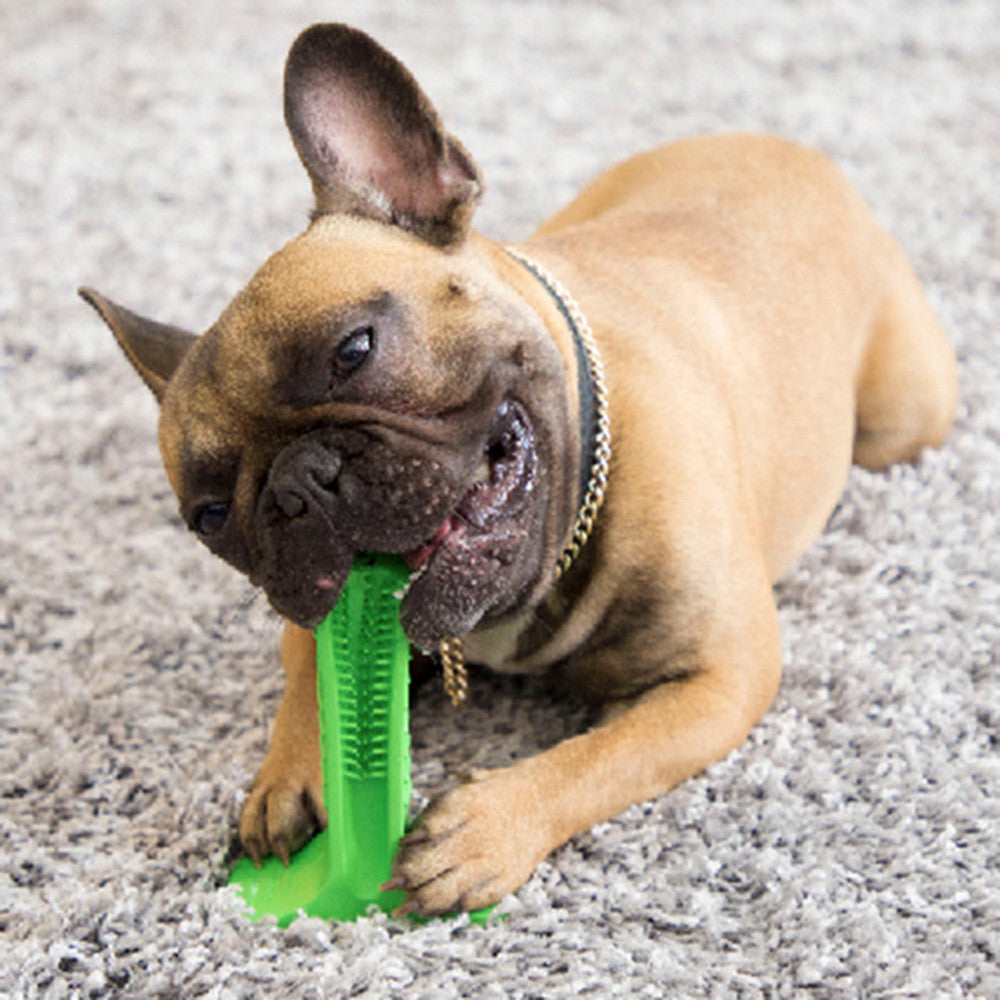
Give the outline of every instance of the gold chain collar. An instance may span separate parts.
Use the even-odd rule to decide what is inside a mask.
[[[586,373],[593,396],[594,424],[592,431],[592,454],[589,474],[580,509],[568,543],[558,559],[556,570],[557,579],[566,573],[576,559],[592,533],[598,513],[604,501],[608,480],[611,457],[611,425],[607,386],[602,358],[590,325],[573,297],[554,275],[532,258],[508,246],[506,252],[526,267],[543,285],[556,301],[569,325],[580,355],[586,360]],[[447,637],[440,642],[438,651],[442,662],[444,687],[454,706],[462,705],[467,695],[468,685],[460,637]]]

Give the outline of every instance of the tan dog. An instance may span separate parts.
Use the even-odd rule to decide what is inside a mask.
[[[575,833],[674,786],[740,744],[775,696],[782,662],[772,584],[824,527],[853,460],[875,470],[941,442],[952,422],[957,392],[954,357],[902,253],[827,159],[776,138],[749,136],[692,139],[639,156],[607,172],[520,248],[568,287],[592,328],[605,366],[614,442],[606,499],[589,539],[570,570],[557,579],[556,564],[571,538],[584,493],[602,477],[592,428],[601,402],[566,312],[574,306],[505,250],[468,229],[481,184],[477,169],[402,66],[366,36],[343,26],[317,25],[303,34],[289,53],[285,116],[316,193],[316,216],[305,232],[269,260],[202,338],[156,324],[86,291],[161,404],[160,448],[185,519],[210,547],[261,586],[288,620],[282,651],[288,681],[269,752],[243,811],[240,830],[249,853],[289,855],[322,823],[312,626],[331,608],[356,551],[403,552],[416,573],[400,612],[409,638],[425,648],[465,634],[469,656],[504,671],[549,671],[608,708],[601,726],[510,767],[476,774],[431,805],[398,854],[392,885],[408,890],[406,909],[426,914],[483,906],[519,886],[547,854]]]

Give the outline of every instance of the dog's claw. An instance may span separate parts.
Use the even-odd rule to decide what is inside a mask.
[[[261,846],[256,839],[249,839],[244,841],[244,848],[255,868],[260,869],[262,866],[262,853]]]
[[[429,832],[421,827],[400,838],[399,843],[400,848],[407,848],[419,845],[425,843],[431,839]]]
[[[282,863],[285,868],[288,868],[290,864],[290,853],[288,844],[283,837],[279,837],[272,843],[272,850]]]
[[[487,769],[479,768],[463,769],[455,772],[455,777],[461,784],[469,784],[484,778],[488,773]]]

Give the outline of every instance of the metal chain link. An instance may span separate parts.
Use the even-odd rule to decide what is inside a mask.
[[[439,654],[441,659],[443,671],[443,686],[454,707],[458,707],[465,702],[468,692],[468,681],[463,652],[461,638],[454,636],[443,639],[439,644]]]

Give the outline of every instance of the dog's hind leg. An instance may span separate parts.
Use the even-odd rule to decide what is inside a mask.
[[[857,385],[857,411],[853,461],[870,469],[882,469],[894,462],[915,459],[924,447],[940,445],[952,424],[959,394],[955,356],[908,261],[894,241],[887,239],[885,293],[875,316],[871,338],[861,364]]]

